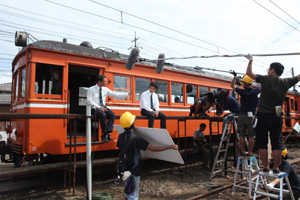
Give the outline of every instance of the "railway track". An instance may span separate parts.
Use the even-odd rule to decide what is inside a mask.
[[[145,200],[156,199],[229,199],[245,199],[247,195],[246,192],[240,191],[234,195],[231,192],[233,180],[228,178],[220,177],[214,178],[212,182],[208,181],[209,172],[204,170],[200,167],[199,160],[194,160],[191,158],[189,163],[185,166],[178,167],[167,163],[155,160],[150,160],[144,161],[143,172],[141,176],[141,199]],[[0,189],[0,199],[10,199],[12,194],[17,199],[85,199],[85,191],[86,175],[85,168],[80,168],[77,173],[76,192],[74,197],[64,185],[64,175],[63,170],[53,172],[49,171],[44,173],[36,172],[34,177],[26,175],[11,177],[6,177],[1,180]],[[123,184],[118,185],[112,184],[115,177],[115,172],[103,174],[106,170],[98,169],[98,175],[93,175],[93,188],[96,192],[105,191],[114,194],[116,199],[121,199],[123,188]],[[295,165],[300,162],[300,158],[289,161]],[[1,168],[0,164],[0,171],[8,171],[7,168]],[[196,177],[199,177],[198,182],[192,183]],[[297,156],[292,154],[295,158],[299,157],[300,151]],[[292,148],[297,152],[298,148]],[[152,192],[157,194],[151,196]],[[177,187],[178,183],[182,185]],[[230,170],[235,171],[231,167]],[[190,186],[191,190],[187,190]],[[180,192],[173,192],[176,190]],[[232,173],[228,175],[234,175]],[[162,195],[160,198],[158,195]],[[195,171],[200,169],[200,171]]]

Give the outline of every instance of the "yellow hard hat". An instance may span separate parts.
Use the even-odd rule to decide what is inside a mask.
[[[283,158],[285,158],[287,154],[287,150],[286,147],[283,151],[282,149],[282,154]]]
[[[120,118],[120,124],[123,128],[127,128],[129,127],[135,122],[136,116],[131,114],[131,113],[127,111],[128,112],[123,113]]]
[[[249,84],[253,84],[254,80],[247,75],[245,75],[242,80],[242,82],[248,83]]]

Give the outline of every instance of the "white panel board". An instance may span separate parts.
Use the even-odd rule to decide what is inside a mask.
[[[139,127],[135,127],[133,132],[138,136],[142,137],[144,139],[153,146],[168,146],[174,144],[174,143],[170,135],[166,129],[159,129],[149,128]],[[141,151],[141,153],[142,157],[147,158],[151,158],[172,162],[181,164],[185,164],[178,150],[176,150],[169,149],[161,152],[153,152],[148,150],[144,151]],[[114,127],[117,131],[120,134],[124,132],[125,130],[119,125],[114,125]]]

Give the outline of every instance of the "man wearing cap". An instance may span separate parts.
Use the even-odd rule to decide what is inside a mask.
[[[236,76],[237,74],[233,71],[232,73],[234,76],[232,80],[231,86],[233,90],[234,90],[239,94],[241,98],[240,99],[241,104],[238,119],[239,140],[241,149],[242,156],[252,156],[252,152],[254,144],[255,131],[251,123],[254,115],[256,114],[256,110],[258,101],[258,94],[262,91],[258,88],[252,88],[252,84],[254,81],[253,79],[246,75],[242,78],[241,85],[242,85],[244,89],[243,89],[239,87],[235,87],[234,83],[236,82]],[[247,131],[248,129],[248,139],[249,137],[248,144],[248,153],[246,153],[245,146],[246,129]]]
[[[139,200],[139,193],[140,171],[141,166],[140,162],[141,158],[140,150],[149,150],[154,152],[158,152],[163,151],[169,149],[178,150],[178,145],[160,146],[153,146],[141,137],[134,135],[133,130],[134,132],[134,125],[136,118],[136,116],[127,111],[121,115],[120,120],[120,124],[125,130],[125,132],[119,135],[117,146],[121,152],[123,148],[126,148],[126,142],[129,141],[131,142],[126,152],[122,156],[126,157],[126,161],[127,169],[124,173],[127,177],[122,178],[125,180],[125,184],[130,180],[126,179],[129,175],[134,175],[135,186],[134,190],[129,194],[124,194],[128,200]]]
[[[102,129],[103,134],[101,137],[107,144],[111,139],[109,135],[113,130],[113,126],[115,119],[115,113],[109,109],[106,105],[106,98],[107,96],[111,96],[123,98],[125,99],[127,96],[131,94],[131,92],[127,93],[120,93],[112,91],[109,88],[105,87],[106,83],[106,76],[102,75],[98,75],[97,77],[97,81],[96,85],[93,86],[88,89],[87,94],[87,104],[91,105],[95,109],[97,116],[100,121],[101,131]],[[108,119],[107,123],[106,124],[106,119]]]
[[[271,63],[266,76],[259,75],[252,72],[252,65],[253,59],[251,55],[247,55],[246,57],[249,61],[247,68],[246,74],[257,82],[261,84],[261,93],[258,104],[257,116],[258,120],[256,127],[256,135],[255,146],[258,147],[261,160],[263,164],[263,172],[269,172],[268,159],[267,147],[268,139],[268,131],[270,134],[271,143],[274,162],[273,169],[273,173],[280,173],[279,166],[281,162],[281,152],[284,148],[283,144],[282,131],[283,120],[282,119],[282,113],[281,108],[286,97],[287,92],[289,88],[296,84],[300,79],[300,75],[294,77],[288,78],[280,78],[284,70],[284,66],[280,63],[276,62],[275,63]]]

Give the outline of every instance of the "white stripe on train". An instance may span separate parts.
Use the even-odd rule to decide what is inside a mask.
[[[15,110],[27,108],[61,108],[59,109],[67,108],[67,104],[51,104],[33,103],[28,103],[30,104],[25,104],[14,106],[13,105],[12,110]],[[109,106],[107,107],[113,110],[140,110],[140,108],[138,107],[113,106]],[[162,108],[159,110],[164,111],[173,111],[184,112],[188,112],[191,110],[182,108]]]

